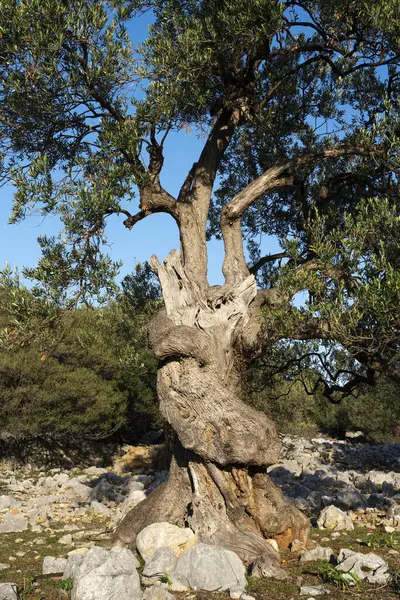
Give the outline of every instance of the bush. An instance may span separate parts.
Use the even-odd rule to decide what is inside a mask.
[[[346,431],[352,431],[361,430],[368,441],[379,443],[390,441],[400,441],[400,404],[399,400],[400,386],[381,377],[375,388],[366,387],[359,389],[356,393],[356,397],[352,396],[345,398],[338,405],[330,403],[319,391],[313,395],[307,395],[302,384],[284,381],[277,383],[274,389],[270,388],[255,390],[247,384],[245,388],[245,395],[248,402],[270,416],[282,433],[305,434],[321,432],[334,437],[344,437]]]
[[[125,420],[127,394],[118,389],[115,381],[106,381],[93,371],[85,367],[73,368],[60,364],[57,360],[51,357],[45,359],[32,349],[24,349],[14,353],[0,354],[0,377],[2,384],[0,391],[0,413],[3,431],[15,434],[27,433],[34,434],[59,433],[84,434],[97,437],[108,435],[122,426]]]

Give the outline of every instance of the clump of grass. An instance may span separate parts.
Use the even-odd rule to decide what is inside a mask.
[[[65,592],[66,592],[69,596],[71,592],[73,587],[73,582],[72,578],[68,578],[61,580],[59,583],[59,587]]]
[[[348,590],[351,585],[355,585],[359,583],[359,578],[355,575],[351,573],[343,573],[337,570],[331,563],[325,562],[317,562],[318,573],[323,582],[331,584],[339,588],[344,591]]]
[[[382,531],[377,531],[367,537],[365,543],[367,546],[374,549],[379,548],[384,548],[395,549],[400,547],[400,537],[398,533],[394,532],[387,532],[380,530]]]

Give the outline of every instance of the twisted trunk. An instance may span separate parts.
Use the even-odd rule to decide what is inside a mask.
[[[133,544],[137,533],[151,522],[166,521],[192,528],[200,541],[225,547],[235,551],[244,560],[248,561],[271,550],[265,539],[274,537],[280,546],[286,546],[295,538],[306,541],[309,527],[308,520],[296,509],[286,503],[281,492],[266,475],[266,467],[279,459],[280,443],[274,425],[266,416],[242,402],[237,393],[239,381],[238,357],[235,350],[240,342],[252,339],[251,307],[256,295],[255,277],[249,276],[238,283],[209,290],[206,296],[203,289],[187,278],[178,253],[173,251],[163,265],[153,258],[153,268],[157,271],[162,287],[167,309],[155,319],[150,332],[150,344],[160,361],[157,385],[160,409],[172,433],[173,455],[169,479],[127,515],[117,528],[116,537],[127,545]]]

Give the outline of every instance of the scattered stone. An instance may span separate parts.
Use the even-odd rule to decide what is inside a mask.
[[[9,569],[10,567],[10,565],[5,563],[0,563],[0,571]]]
[[[327,595],[330,593],[328,589],[323,587],[322,585],[317,585],[319,586],[304,586],[300,588],[300,595],[308,595],[312,597],[318,596],[321,595]]]
[[[366,579],[369,583],[384,584],[388,583],[391,579],[389,572],[389,564],[382,558],[374,553],[364,554],[355,552],[349,549],[342,549],[340,552],[336,569],[344,573],[350,573],[362,580]]]
[[[141,600],[141,590],[139,576],[135,567],[134,557],[131,551],[125,548],[115,547],[109,551],[95,546],[87,553],[79,567],[75,570],[73,590],[71,596],[71,600],[109,600],[113,598],[120,600]]]
[[[295,539],[290,545],[290,549],[292,553],[295,553],[303,551],[305,548],[304,542],[300,541],[302,540]]]
[[[93,510],[94,514],[103,515],[109,517],[112,515],[112,511],[106,506],[100,502],[94,501],[92,501],[91,506],[92,511]]]
[[[305,562],[324,561],[329,562],[333,559],[334,555],[333,550],[329,547],[316,546],[315,548],[305,551],[303,555],[300,558],[300,562],[305,563]]]
[[[349,530],[353,530],[354,526],[350,517],[340,509],[332,505],[325,508],[321,513],[319,518],[317,522],[320,529],[327,529],[335,531]]]
[[[9,508],[16,508],[20,507],[21,503],[12,497],[13,496],[2,495],[0,497],[0,511]]]
[[[45,556],[43,562],[43,574],[56,574],[63,573],[67,565],[67,559],[63,558],[56,558],[52,556]]]
[[[72,535],[71,534],[67,534],[58,539],[58,543],[64,545],[72,545],[73,541]]]
[[[235,590],[240,589],[244,590],[246,586],[245,567],[240,559],[234,552],[218,547],[202,544],[198,544],[185,552],[179,556],[176,566],[173,572],[170,576],[173,582],[176,579],[184,585],[192,589],[211,591],[227,591],[231,589]]]
[[[107,469],[94,466],[90,466],[92,467],[85,468],[84,471],[87,475],[100,476],[105,473],[107,473]]]
[[[177,556],[196,545],[196,537],[193,531],[188,528],[183,529],[169,523],[163,522],[159,523],[154,523],[144,528],[138,535],[136,539],[136,546],[138,551],[144,560],[148,560],[158,547],[171,547]]]
[[[23,515],[19,514],[14,514],[10,512],[6,514],[3,521],[0,525],[0,533],[9,533],[25,531],[28,529],[28,521]]]
[[[289,575],[286,572],[280,565],[279,555],[278,553],[272,554],[273,553],[256,558],[251,564],[249,568],[249,572],[252,577],[261,578],[272,578],[281,581],[285,581],[290,579]]]
[[[18,600],[17,587],[18,586],[14,583],[0,583],[0,600]]]

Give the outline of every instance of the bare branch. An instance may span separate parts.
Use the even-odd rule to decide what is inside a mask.
[[[289,255],[285,252],[281,252],[279,253],[267,255],[259,259],[254,265],[249,268],[249,273],[254,274],[261,268],[266,264],[270,262],[274,262],[281,259],[285,258],[289,258]]]

